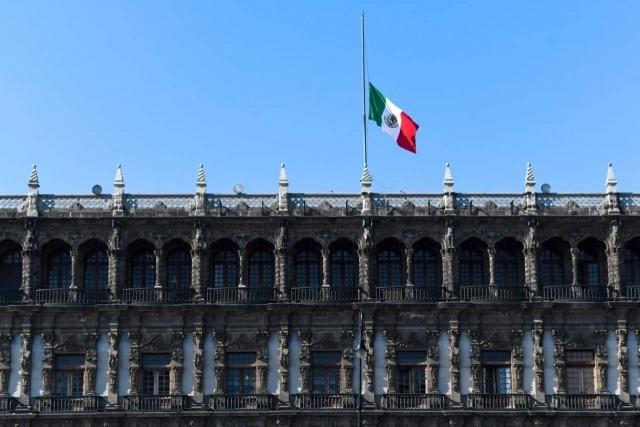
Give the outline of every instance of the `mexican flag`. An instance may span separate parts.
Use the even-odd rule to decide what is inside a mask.
[[[409,115],[399,108],[369,82],[369,119],[375,121],[377,125],[381,127],[383,131],[393,137],[399,146],[413,153],[416,153],[416,135],[419,125],[414,122]]]

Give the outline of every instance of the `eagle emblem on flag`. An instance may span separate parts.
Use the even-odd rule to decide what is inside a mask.
[[[384,116],[384,120],[386,125],[390,128],[394,128],[398,127],[398,122],[397,118],[394,114],[390,113],[388,115]]]

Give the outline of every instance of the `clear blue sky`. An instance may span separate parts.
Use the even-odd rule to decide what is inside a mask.
[[[42,193],[88,193],[95,182],[111,192],[115,163],[122,163],[128,192],[193,192],[198,163],[205,162],[209,192],[230,192],[235,183],[242,183],[249,193],[276,191],[279,163],[286,162],[292,192],[358,192],[361,172],[360,9],[367,13],[368,78],[420,124],[417,156],[400,149],[370,121],[370,167],[376,191],[440,192],[444,162],[451,162],[458,192],[522,192],[526,161],[533,163],[538,185],[548,181],[554,191],[603,191],[607,162],[614,162],[621,191],[640,191],[640,2],[631,0],[601,1],[352,1],[36,1],[0,1],[0,194],[24,194],[32,162],[38,164]]]

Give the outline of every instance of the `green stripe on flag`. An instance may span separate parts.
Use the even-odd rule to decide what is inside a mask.
[[[379,127],[382,125],[382,118],[385,108],[386,101],[386,97],[376,88],[369,82],[369,119],[375,121]]]

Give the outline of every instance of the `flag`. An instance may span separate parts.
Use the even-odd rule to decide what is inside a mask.
[[[414,122],[409,115],[399,108],[369,82],[369,119],[376,122],[377,125],[381,127],[383,131],[391,136],[399,146],[413,153],[416,153],[416,135],[419,125]]]

